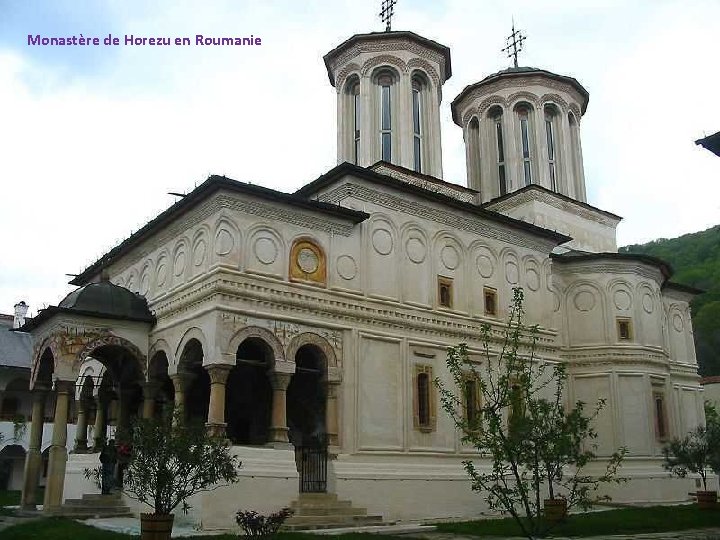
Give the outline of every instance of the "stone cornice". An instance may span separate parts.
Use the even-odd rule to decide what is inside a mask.
[[[633,274],[653,280],[661,285],[663,281],[662,273],[658,269],[651,266],[634,261],[610,260],[602,259],[599,253],[597,261],[589,261],[585,260],[573,262],[571,257],[564,258],[562,264],[556,264],[554,258],[553,271],[554,274],[571,276],[578,274],[597,273],[620,274]]]
[[[483,324],[489,322],[493,325],[491,333],[494,340],[498,342],[503,338],[504,324],[478,318],[458,315],[449,315],[407,306],[403,303],[370,299],[336,291],[326,291],[312,287],[282,282],[261,276],[249,275],[223,268],[212,272],[202,281],[176,294],[166,296],[164,300],[153,305],[158,321],[156,332],[172,324],[172,319],[183,316],[193,311],[214,306],[223,310],[246,311],[250,313],[269,312],[278,318],[306,318],[309,314],[321,324],[325,321],[348,329],[360,326],[380,329],[411,330],[417,333],[457,341],[477,341]],[[543,356],[555,356],[555,331],[539,330],[537,353]]]
[[[503,213],[526,203],[538,201],[560,210],[600,224],[609,227],[614,227],[621,221],[620,217],[566,197],[549,191],[539,186],[532,185],[496,200],[492,200],[483,206],[494,211]]]
[[[362,201],[368,202],[409,215],[443,224],[453,229],[466,231],[513,245],[517,245],[538,251],[548,253],[556,244],[525,236],[508,229],[499,226],[487,220],[480,219],[474,216],[438,208],[386,192],[373,189],[365,185],[357,183],[346,182],[333,189],[323,193],[319,197],[321,201],[339,204],[347,198],[352,198]]]

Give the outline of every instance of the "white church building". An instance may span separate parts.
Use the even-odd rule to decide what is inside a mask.
[[[474,456],[441,408],[432,379],[451,380],[445,365],[446,347],[463,342],[480,354],[480,327],[487,322],[501,336],[514,286],[524,288],[527,324],[539,324],[538,358],[568,364],[570,402],[608,400],[596,423],[601,457],[624,445],[629,452],[620,473],[631,480],[612,493],[616,502],[685,501],[695,481],[672,479],[660,464],[663,442],[703,422],[703,394],[698,375],[688,303],[697,291],[672,282],[670,265],[653,257],[617,253],[616,227],[621,217],[587,204],[580,131],[590,95],[576,79],[535,68],[517,67],[497,72],[465,88],[450,104],[454,121],[463,132],[467,159],[467,187],[443,180],[440,122],[443,83],[452,75],[449,48],[407,30],[354,35],[324,56],[330,83],[337,89],[337,166],[291,194],[214,175],[72,279],[78,289],[25,324],[34,341],[30,388],[35,396],[23,490],[23,505],[32,508],[39,476],[44,397],[53,395],[55,403],[44,510],[56,513],[65,500],[96,491],[81,472],[98,461],[93,449],[112,430],[128,426],[135,416],[156,414],[167,403],[183,404],[187,417],[201,419],[215,435],[227,437],[243,463],[240,482],[194,498],[192,518],[207,528],[229,527],[238,509],[278,510],[308,491],[325,491],[388,521],[433,518],[470,518],[488,511],[482,497],[472,491],[460,462]],[[327,451],[321,467],[304,468],[295,453],[317,447]],[[67,440],[68,410],[75,410],[77,436]]]

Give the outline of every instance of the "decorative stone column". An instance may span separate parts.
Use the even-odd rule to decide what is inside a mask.
[[[176,410],[182,410],[182,419],[186,419],[186,414],[184,410],[185,406],[185,389],[194,376],[192,373],[181,372],[171,375],[175,393],[174,405]],[[173,416],[173,421],[176,421],[177,417]]]
[[[21,498],[21,508],[24,510],[35,510],[37,506],[35,502],[38,484],[42,467],[42,460],[41,449],[45,404],[47,393],[47,388],[35,388],[32,393],[32,413],[30,430],[29,447],[27,452],[24,472],[23,487]]]
[[[270,441],[277,443],[289,443],[287,420],[286,392],[292,376],[295,372],[296,364],[280,359],[276,359],[273,371],[269,375],[270,382],[273,390],[272,408],[272,412],[270,432]]]
[[[69,403],[71,396],[74,392],[74,383],[70,381],[58,381],[56,383],[56,403],[53,430],[52,444],[49,453],[49,462],[43,509],[44,513],[55,513],[60,507],[63,500],[63,493],[67,456],[67,427]]]
[[[81,398],[78,402],[78,406],[76,430],[76,434],[73,453],[86,453],[88,449],[87,440],[87,426],[88,404],[86,399]]]
[[[227,378],[230,371],[234,366],[225,364],[213,364],[205,367],[209,374],[210,378],[210,390],[207,426],[208,432],[211,436],[221,438],[225,437],[225,430],[226,426],[225,417],[225,407],[226,385]]]
[[[326,428],[329,446],[339,446],[338,398],[338,393],[340,386],[340,381],[327,381],[326,384],[327,399],[326,406]]]
[[[93,452],[100,452],[102,449],[105,442],[106,434],[106,422],[107,404],[106,399],[102,396],[98,395],[95,399],[96,407],[95,423],[93,433]]]
[[[148,381],[142,384],[143,392],[143,401],[142,418],[147,419],[153,418],[155,411],[155,402],[158,386],[155,382]]]

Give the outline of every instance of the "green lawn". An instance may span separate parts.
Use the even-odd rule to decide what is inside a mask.
[[[680,506],[660,506],[640,508],[627,508],[571,515],[566,522],[552,529],[552,536],[597,536],[611,534],[625,534],[663,532],[699,528],[720,527],[720,509],[712,510],[698,510],[695,505],[684,505]],[[512,518],[467,522],[437,524],[438,531],[482,537],[487,536],[521,536],[520,530]]]
[[[21,491],[17,490],[0,490],[0,507],[9,506],[15,506],[20,505]],[[37,504],[42,504],[44,495],[44,488],[38,488],[37,492],[36,501]]]

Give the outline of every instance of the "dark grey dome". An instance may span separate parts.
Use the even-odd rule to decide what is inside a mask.
[[[106,281],[88,284],[77,289],[69,294],[60,303],[57,308],[119,319],[153,322],[154,318],[147,305],[147,301],[144,297],[125,288]]]

